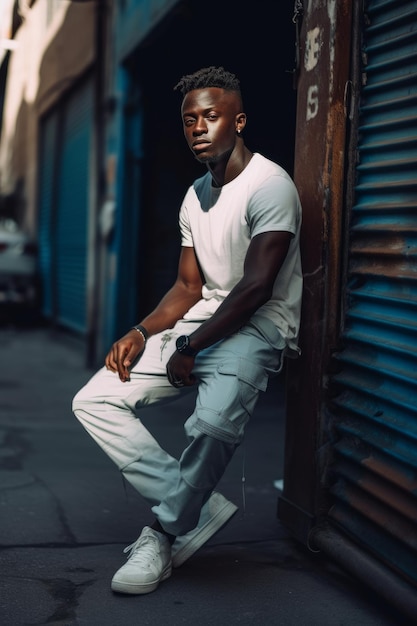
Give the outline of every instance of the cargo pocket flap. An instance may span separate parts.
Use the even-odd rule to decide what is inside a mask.
[[[238,379],[247,383],[261,391],[265,391],[268,383],[268,376],[264,368],[244,358],[238,358],[235,360],[228,360],[223,362],[218,365],[218,372],[224,374],[237,376]]]

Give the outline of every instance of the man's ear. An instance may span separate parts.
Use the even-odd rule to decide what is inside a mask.
[[[237,114],[235,120],[236,128],[236,132],[240,133],[245,127],[247,118],[245,113],[241,112],[242,113]]]

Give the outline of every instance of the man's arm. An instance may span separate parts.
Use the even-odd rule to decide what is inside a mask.
[[[210,319],[206,321],[195,331],[190,336],[190,346],[197,350],[201,350],[232,334],[245,324],[256,311],[271,298],[274,283],[287,254],[292,235],[288,232],[265,232],[254,237],[248,249],[245,260],[243,277],[236,285]],[[194,362],[193,357],[185,356],[175,352],[168,364],[167,373],[170,381],[181,380],[186,385],[190,385],[195,382],[191,372]]]
[[[171,328],[201,297],[201,292],[203,281],[199,266],[195,255],[194,248],[188,247],[182,247],[180,257],[177,278],[173,286],[161,300],[157,306],[141,323],[151,336],[167,328]],[[129,368],[145,347],[144,337],[134,329],[113,344],[105,359],[105,364],[108,369],[119,374],[120,379],[124,382],[129,379]]]

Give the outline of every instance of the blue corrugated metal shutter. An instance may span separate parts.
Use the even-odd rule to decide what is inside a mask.
[[[47,318],[51,318],[53,314],[53,284],[52,267],[53,249],[54,191],[54,179],[56,175],[56,144],[58,124],[58,115],[55,111],[42,122],[40,132],[40,148],[39,205],[39,266],[42,288],[42,314]]]
[[[43,121],[41,129],[40,188],[39,196],[40,218],[39,226],[41,254],[41,271],[43,286],[43,314],[66,327],[80,333],[85,333],[87,329],[87,285],[89,188],[93,107],[93,87],[90,79],[73,90],[60,106]]]
[[[80,332],[86,332],[87,280],[87,241],[90,150],[92,127],[93,97],[92,81],[89,81],[72,93],[66,104],[63,128],[58,193],[58,207],[56,228],[57,246],[56,262],[57,266],[57,319],[61,324]]]
[[[364,30],[366,61],[364,68],[366,78],[361,94],[356,195],[352,213],[348,289],[348,304],[344,337],[345,349],[339,354],[340,371],[332,380],[335,393],[331,410],[337,436],[332,474],[333,481],[330,519],[350,535],[356,542],[410,582],[417,586],[417,5],[417,1],[373,0],[367,3],[367,24]]]

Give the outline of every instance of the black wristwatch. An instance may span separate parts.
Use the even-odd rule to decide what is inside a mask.
[[[198,353],[198,350],[193,349],[190,345],[190,339],[188,335],[183,335],[178,337],[176,341],[176,348],[178,352],[187,356],[195,357]]]

